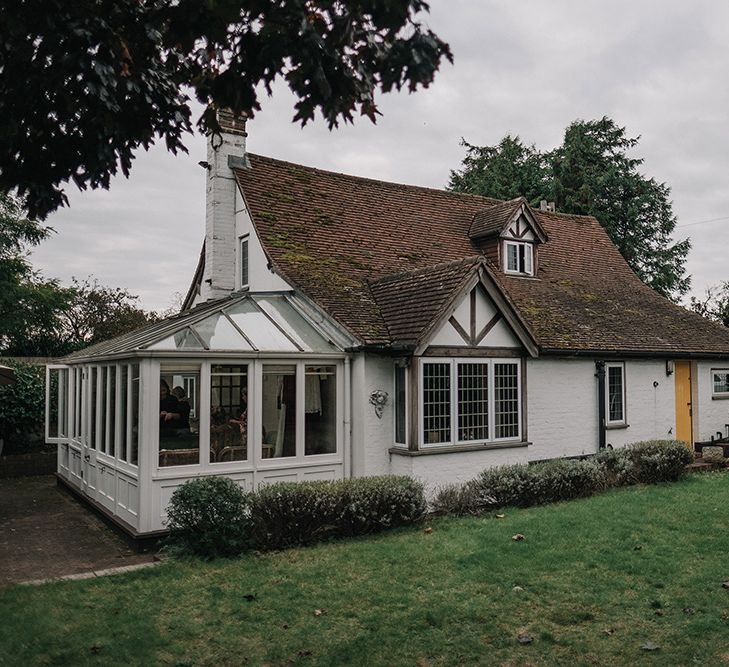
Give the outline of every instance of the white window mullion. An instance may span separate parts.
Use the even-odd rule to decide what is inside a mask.
[[[521,363],[516,363],[517,375],[517,435],[519,440],[523,440],[522,432],[523,416],[522,412],[523,408],[522,401],[522,390]]]
[[[210,458],[210,417],[211,395],[211,366],[210,362],[202,362],[200,365],[200,374],[199,387],[194,388],[197,392],[197,403],[194,402],[194,398],[190,397],[191,404],[197,407],[198,413],[197,417],[198,423],[200,462],[202,469],[206,470],[211,467]]]
[[[458,442],[458,424],[459,420],[458,407],[458,377],[457,379],[458,364],[456,360],[450,360],[451,370],[450,394],[451,402],[450,437],[450,444],[454,444]]]
[[[494,365],[492,361],[488,361],[488,385],[489,389],[488,396],[488,404],[489,414],[488,418],[489,428],[489,441],[495,441],[495,422],[496,398],[494,375]]]
[[[296,458],[298,460],[303,461],[305,452],[305,361],[298,361],[296,365]]]

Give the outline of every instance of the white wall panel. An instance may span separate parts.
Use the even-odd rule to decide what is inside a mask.
[[[695,364],[693,373],[694,415],[694,440],[699,441],[710,441],[712,434],[715,438],[718,432],[726,434],[726,426],[729,422],[729,399],[713,399],[712,392],[713,386],[712,369],[724,369],[729,368],[729,361],[702,361]]]

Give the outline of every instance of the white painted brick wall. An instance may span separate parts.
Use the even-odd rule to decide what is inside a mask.
[[[377,475],[388,474],[390,470],[388,450],[394,445],[394,366],[392,358],[368,353],[364,358],[364,373],[357,378],[362,384],[357,393],[357,399],[353,401],[353,421],[359,422],[363,433],[361,455],[358,462],[358,475]],[[376,416],[374,406],[369,403],[371,393],[377,390],[387,391],[388,397],[381,419]]]
[[[652,439],[671,439],[675,437],[675,376],[667,376],[665,370],[665,360],[626,362],[626,412],[628,429],[607,430],[607,442],[617,448],[633,442]]]
[[[355,396],[353,407],[358,433],[353,442],[356,450],[354,475],[407,474],[420,478],[431,488],[448,483],[471,479],[486,467],[551,458],[578,456],[595,453],[598,447],[597,380],[595,376],[595,361],[590,359],[530,359],[527,364],[528,400],[528,437],[532,444],[527,448],[476,451],[413,457],[389,455],[388,451],[393,443],[392,431],[394,415],[391,400],[385,410],[382,420],[378,420],[368,402],[370,391],[383,388],[392,395],[392,359],[369,354],[363,362],[361,355],[353,366],[363,369],[353,375]],[[675,407],[674,378],[665,375],[665,360],[650,361],[625,361],[628,428],[607,430],[607,442],[617,448],[636,441],[658,438],[672,438],[675,433]],[[712,423],[725,423],[722,408],[714,411]],[[719,402],[729,410],[729,402],[713,401],[714,406]],[[705,383],[709,390],[708,378]]]
[[[694,396],[694,409],[698,406],[698,411],[695,415],[694,426],[695,431],[694,436],[696,441],[709,441],[712,435],[716,436],[717,432],[725,433],[725,425],[729,423],[729,400],[712,398],[712,369],[718,369],[729,368],[729,361],[703,361],[696,364],[694,376],[695,389]]]
[[[269,268],[268,261],[252,221],[244,199],[240,194],[240,190],[236,188],[235,195],[235,243],[236,253],[239,249],[237,239],[248,234],[248,266],[249,288],[251,292],[270,291],[291,291],[292,287]],[[235,289],[240,289],[240,257],[234,257],[235,265]]]
[[[403,474],[395,471],[402,468],[402,463],[397,459],[406,459],[411,462],[411,475],[424,483],[427,496],[432,497],[437,490],[446,485],[456,483],[463,483],[475,478],[484,469],[497,466],[528,462],[528,449],[524,447],[520,448],[485,450],[407,457],[392,455],[391,474]]]
[[[597,383],[594,360],[541,358],[527,361],[528,393],[529,440],[533,442],[529,454],[530,460],[535,460],[595,453],[598,445],[598,424]],[[625,361],[627,428],[608,429],[606,442],[617,448],[636,441],[658,438],[673,438],[675,433],[675,406],[674,377],[666,377],[664,360],[638,361]]]
[[[597,449],[598,428],[597,403],[597,390],[594,361],[570,359],[530,359],[527,363],[527,379],[528,439],[533,443],[529,448],[529,459],[534,460],[594,453]]]
[[[206,194],[206,245],[205,270],[201,287],[201,301],[216,298],[226,295],[235,289],[237,240],[236,236],[235,201],[237,187],[232,170],[228,166],[228,156],[233,155],[243,157],[245,153],[245,137],[238,134],[222,133],[223,142],[216,150],[208,140],[207,159],[209,165]]]

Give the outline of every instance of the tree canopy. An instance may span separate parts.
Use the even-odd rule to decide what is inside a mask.
[[[73,279],[72,286],[64,287],[56,279],[47,279],[33,269],[28,256],[30,249],[38,245],[52,233],[51,229],[27,218],[17,197],[0,193],[0,353],[10,356],[60,356],[94,343],[103,341],[131,330],[160,317],[157,313],[146,312],[138,306],[138,298],[123,289],[106,287],[91,277],[81,280]]]
[[[495,146],[478,147],[461,140],[467,151],[462,163],[460,171],[451,171],[449,188],[456,191],[482,195],[506,200],[523,196],[533,205],[538,205],[551,188],[546,157],[532,145],[524,145],[518,136],[507,135]]]
[[[33,269],[28,257],[29,250],[40,243],[50,235],[51,229],[25,217],[20,201],[14,196],[0,194],[0,350],[13,351],[17,354],[36,356],[48,356],[57,354],[55,328],[61,312],[69,306],[72,293],[59,285],[58,281],[45,279]]]
[[[692,295],[690,302],[690,309],[706,318],[713,320],[725,326],[729,326],[729,281],[725,281],[720,284],[708,287],[701,298]]]
[[[508,135],[496,146],[477,147],[464,142],[467,152],[459,170],[451,172],[449,189],[503,199],[524,196],[534,205],[541,200],[554,201],[559,212],[596,216],[628,263],[640,278],[659,293],[676,300],[689,290],[690,280],[685,271],[685,261],[690,248],[690,240],[673,243],[672,236],[677,220],[673,212],[669,186],[643,175],[639,170],[644,161],[629,154],[638,146],[639,138],[627,137],[625,129],[606,117],[598,120],[574,122],[566,129],[562,145],[551,151],[541,152],[533,146],[524,145],[519,138]]]
[[[306,124],[319,111],[331,129],[341,121],[351,122],[357,113],[376,121],[375,92],[428,87],[444,58],[452,60],[449,46],[418,21],[418,14],[429,9],[423,0],[193,0],[0,0],[3,25],[0,47],[0,191],[16,191],[26,199],[30,216],[41,218],[67,202],[62,186],[70,180],[80,188],[106,187],[119,168],[127,176],[136,150],[160,138],[173,153],[184,149],[183,136],[192,129],[190,102],[194,97],[206,108],[197,123],[204,132],[218,132],[216,109],[225,108],[252,116],[260,107],[260,94],[271,93],[273,81],[282,76],[296,97],[294,120]]]

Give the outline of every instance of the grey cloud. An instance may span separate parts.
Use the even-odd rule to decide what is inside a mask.
[[[249,125],[249,151],[292,161],[375,178],[442,187],[463,156],[460,137],[477,144],[493,144],[509,132],[545,150],[556,146],[572,119],[611,116],[633,135],[642,135],[639,153],[645,160],[645,172],[670,185],[680,223],[723,216],[729,192],[724,176],[729,166],[729,87],[725,84],[729,63],[729,4],[716,2],[557,0],[433,0],[427,23],[454,48],[455,65],[445,65],[430,88],[415,94],[382,95],[377,102],[384,115],[374,127],[364,118],[330,133],[320,120],[304,129],[292,124],[293,99],[283,83],[276,84],[273,99],[263,98],[263,109]],[[204,140],[197,135],[189,141],[190,155],[174,157],[157,148],[138,157],[129,180],[115,178],[110,192],[71,194],[71,208],[59,212],[50,221],[60,233],[34,253],[35,263],[49,276],[95,275],[108,284],[123,286],[140,295],[148,308],[166,308],[172,292],[185,290],[195,266],[204,230],[204,177],[196,162],[204,158]],[[723,254],[729,238],[729,221],[678,229],[677,239],[690,235],[694,245],[688,265],[696,292],[729,277]]]

